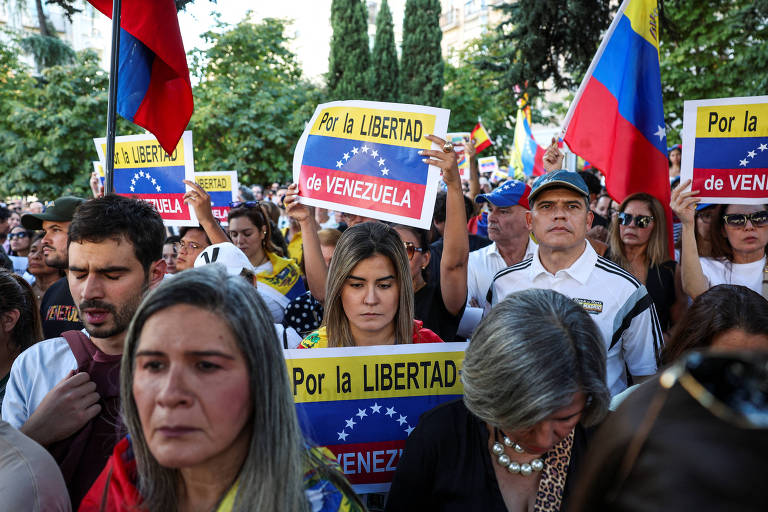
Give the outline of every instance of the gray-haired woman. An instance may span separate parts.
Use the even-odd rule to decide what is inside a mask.
[[[238,276],[231,276],[217,265],[187,270],[150,293],[139,307],[127,334],[121,369],[121,394],[123,417],[130,436],[119,443],[104,470],[80,506],[80,511],[113,510],[169,511],[180,510],[250,511],[361,510],[358,500],[325,452],[307,447],[300,430],[289,385],[285,361],[268,312],[254,287]]]
[[[571,299],[551,290],[531,289],[511,295],[495,307],[478,327],[467,350],[462,373],[465,394],[463,399],[445,404],[425,414],[409,437],[392,485],[387,506],[388,511],[430,510],[435,511],[481,510],[486,511],[548,511],[565,509],[573,476],[581,463],[586,443],[584,427],[598,423],[606,414],[610,397],[605,381],[605,349],[598,329],[587,313]]]

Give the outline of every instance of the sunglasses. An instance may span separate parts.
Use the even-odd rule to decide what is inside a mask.
[[[252,208],[257,207],[260,205],[261,201],[236,201],[234,202],[230,202],[229,205],[232,208],[238,208],[242,207],[247,208]]]
[[[25,232],[18,232],[20,233],[15,233],[9,234],[7,238],[11,240],[18,238],[19,239],[23,239],[28,237],[28,234]]]
[[[748,219],[751,222],[753,226],[758,227],[765,226],[768,222],[768,211],[763,210],[749,214],[726,214],[722,217],[725,224],[734,227],[744,227]]]
[[[647,228],[654,219],[654,216],[638,215],[634,216],[627,213],[622,212],[617,215],[620,226],[628,226],[632,225],[633,221],[635,226],[642,229]]]
[[[411,242],[404,242],[405,249],[409,260],[412,260],[416,252],[423,253],[427,250],[425,248],[417,247]]]

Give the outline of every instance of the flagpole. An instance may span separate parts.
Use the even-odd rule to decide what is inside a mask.
[[[121,0],[113,0],[112,21],[111,59],[110,66],[108,98],[108,105],[105,165],[105,196],[114,193],[114,161],[116,126],[116,100],[118,81],[118,66],[119,60]]]

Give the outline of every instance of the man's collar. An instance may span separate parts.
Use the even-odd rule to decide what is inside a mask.
[[[583,285],[585,285],[597,261],[597,254],[589,242],[585,240],[585,249],[576,261],[569,267],[558,272],[564,272]],[[533,279],[543,273],[552,275],[541,263],[539,252],[539,247],[537,246],[535,251],[530,269],[530,277]]]

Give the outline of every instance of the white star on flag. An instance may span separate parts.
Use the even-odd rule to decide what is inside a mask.
[[[390,407],[392,408],[387,408],[386,416],[392,417],[395,413],[396,414],[394,407]]]
[[[350,157],[349,153],[344,153],[343,157],[345,159],[343,160],[348,160]]]
[[[750,151],[749,150],[748,155],[750,158],[754,158],[756,156],[756,152],[754,151]]]
[[[382,158],[381,157],[378,161],[378,165],[381,166],[383,166],[385,162],[386,161]]]
[[[407,423],[407,417],[405,416],[400,415],[399,419],[396,421],[398,421],[400,425]]]
[[[353,147],[352,150],[353,155],[357,155],[358,151],[359,151],[357,147]]]
[[[129,191],[134,192],[135,189],[134,186],[132,186],[128,188],[131,190]]]
[[[383,169],[381,169],[382,175],[388,175],[389,171],[389,169],[385,168]]]
[[[139,176],[136,172],[134,175],[134,179],[138,179],[139,177]]]
[[[342,432],[338,432],[338,440],[346,440],[346,437],[350,434],[348,434],[343,430]]]
[[[367,416],[365,409],[358,409],[358,413],[355,415],[357,416],[361,419]]]
[[[156,185],[156,179],[152,178],[151,181],[152,185]]]
[[[739,161],[740,166],[742,166],[746,167],[747,163],[748,163],[747,159],[744,159]]]
[[[661,126],[657,125],[658,126],[658,130],[653,134],[659,137],[660,141],[663,140],[666,134],[665,128]]]
[[[144,172],[143,171],[139,171],[139,176],[142,177],[144,176]]]
[[[368,152],[370,148],[365,145],[363,147],[362,145],[361,151],[362,149],[363,153],[368,153]]]
[[[135,178],[134,180],[131,180],[131,185],[134,185],[135,187],[136,182]]]
[[[352,429],[356,423],[353,418],[349,418],[351,419],[346,420],[346,426]]]
[[[161,190],[161,186],[160,185],[156,186],[157,193],[158,192],[162,191]]]
[[[376,150],[372,150],[371,152],[371,156],[375,158],[378,157],[378,152]]]
[[[405,431],[409,436],[414,429],[414,427],[412,427],[409,425],[408,424],[408,428],[405,429]]]
[[[339,168],[341,168],[343,164],[341,161],[337,161],[336,163],[336,167]]]
[[[371,407],[372,413],[379,413],[381,408],[377,403],[374,403],[373,407],[372,405]]]
[[[768,145],[766,144],[761,144],[758,148],[761,152],[766,150],[768,149]]]

